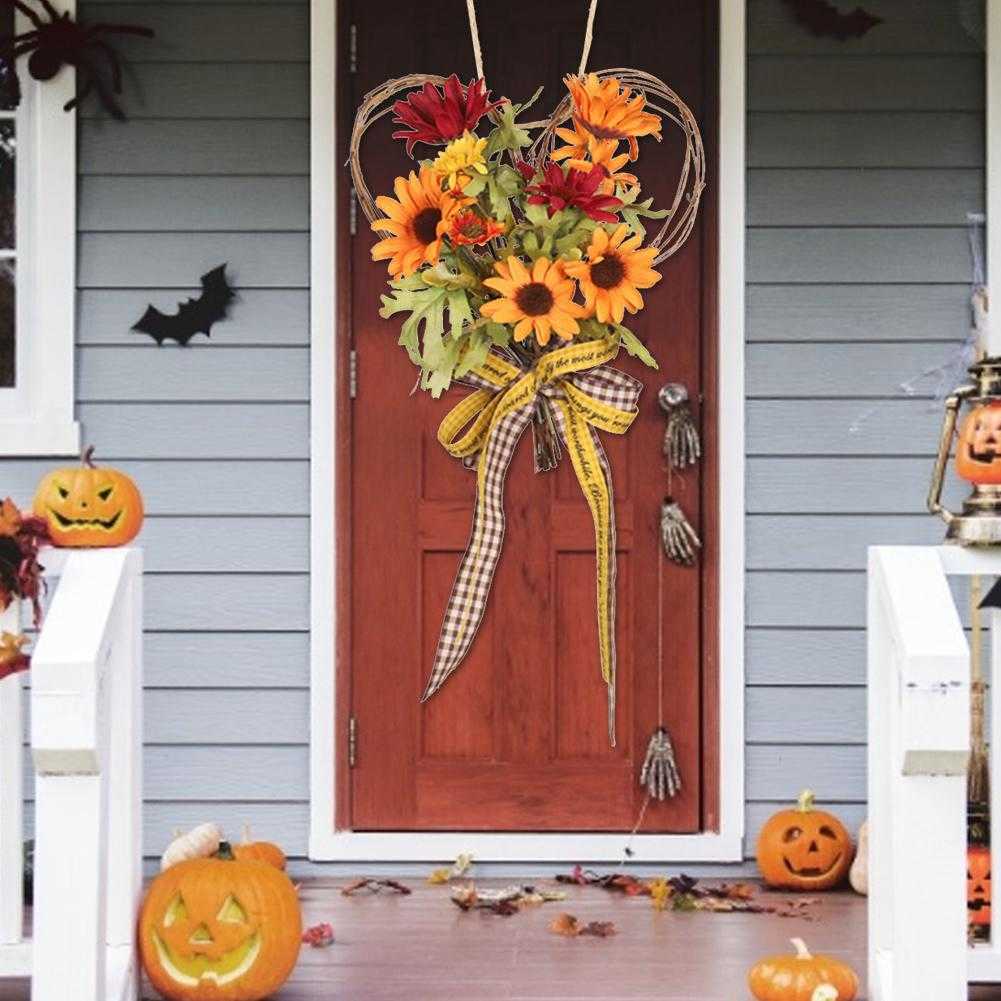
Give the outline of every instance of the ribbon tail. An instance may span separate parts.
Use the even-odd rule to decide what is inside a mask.
[[[612,747],[616,746],[616,660],[615,619],[616,535],[610,467],[597,434],[577,412],[573,404],[565,398],[555,400],[558,428],[566,443],[576,475],[591,512],[595,531],[597,628],[601,673],[607,687],[609,740]]]
[[[487,437],[479,457],[476,498],[470,539],[459,566],[444,616],[434,661],[421,701],[428,701],[460,665],[470,648],[485,612],[493,577],[502,549],[505,526],[504,501],[504,483],[518,442],[531,421],[533,409],[531,403],[510,411],[499,420]]]

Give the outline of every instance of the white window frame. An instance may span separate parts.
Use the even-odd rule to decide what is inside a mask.
[[[343,165],[336,160],[336,6],[328,0],[311,0],[311,624],[310,859],[318,861],[445,861],[470,851],[478,860],[527,863],[621,862],[624,835],[599,833],[361,832],[334,828],[337,757],[347,751],[335,742],[336,526],[335,452],[336,330],[336,178]],[[745,3],[720,0],[720,102],[718,175],[709,181],[717,187],[719,223],[718,320],[719,420],[717,450],[728,459],[720,465],[719,512],[719,718],[720,830],[695,834],[640,834],[630,840],[634,862],[742,862],[745,817],[744,772],[745,409],[744,396],[745,96]]]
[[[80,428],[74,419],[74,362],[76,258],[76,111],[65,112],[62,106],[76,94],[75,70],[65,66],[53,80],[41,84],[30,78],[24,57],[17,64],[22,90],[22,101],[14,116],[16,131],[15,197],[16,203],[16,387],[0,389],[0,456],[79,454]],[[75,16],[76,0],[63,0],[55,6]],[[19,33],[32,27],[19,11],[14,22]]]

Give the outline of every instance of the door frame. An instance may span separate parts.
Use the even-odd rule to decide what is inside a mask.
[[[347,750],[345,712],[338,712],[337,667],[338,608],[344,598],[338,584],[337,505],[343,502],[336,479],[337,453],[345,444],[338,437],[337,367],[344,364],[334,337],[338,316],[336,278],[338,213],[337,172],[342,169],[337,144],[337,4],[328,0],[311,0],[311,251],[310,274],[311,339],[310,552],[310,860],[437,862],[471,851],[480,862],[620,862],[626,835],[602,833],[362,832],[336,828],[337,757]],[[718,464],[718,582],[718,822],[715,830],[694,834],[640,834],[630,841],[634,862],[734,862],[743,860],[744,810],[745,385],[744,380],[745,113],[746,93],[745,3],[719,0],[719,119],[717,339],[718,401],[717,454],[727,458]]]

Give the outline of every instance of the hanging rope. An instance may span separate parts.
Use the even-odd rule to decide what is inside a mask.
[[[475,0],[467,0],[466,4],[477,79],[485,79],[481,46],[479,36],[475,4]],[[582,53],[577,76],[583,76],[587,63],[593,40],[593,30],[598,0],[590,0]]]

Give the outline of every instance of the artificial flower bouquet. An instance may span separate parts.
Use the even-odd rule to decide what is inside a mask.
[[[566,77],[573,105],[571,125],[550,130],[564,143],[545,157],[545,143],[532,139],[532,127],[519,124],[518,117],[539,95],[524,105],[492,99],[482,79],[463,86],[454,74],[440,88],[429,82],[393,105],[396,138],[404,140],[410,156],[418,144],[444,148],[394,184],[394,197],[382,195],[374,202],[385,215],[370,224],[384,237],[372,249],[373,260],[388,261],[391,293],[383,297],[382,317],[406,313],[399,340],[421,371],[421,386],[436,396],[484,363],[492,346],[508,348],[523,364],[552,347],[613,336],[631,353],[656,368],[652,355],[622,322],[644,306],[642,293],[661,279],[653,264],[658,248],[644,245],[644,218],[662,219],[668,212],[651,208],[652,199],[641,200],[638,178],[624,169],[638,157],[638,137],[661,137],[661,118],[645,110],[645,98],[611,77]]]

